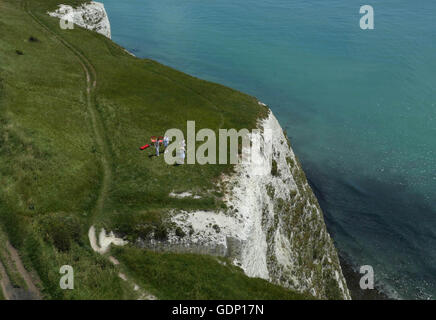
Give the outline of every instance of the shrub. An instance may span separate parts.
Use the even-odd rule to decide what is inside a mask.
[[[186,237],[185,236],[186,234],[185,233],[180,227],[177,227],[175,231],[176,236],[180,238]]]
[[[41,219],[40,222],[41,228],[44,236],[44,240],[51,243],[60,251],[69,251],[71,247],[72,242],[80,242],[82,231],[80,222],[77,217],[63,213],[51,213],[53,214],[48,214]]]
[[[271,173],[273,176],[277,176],[278,174],[277,163],[273,158],[272,162]]]
[[[154,234],[154,238],[157,240],[166,240],[167,238],[167,231],[166,227],[162,224],[158,224],[155,229]]]

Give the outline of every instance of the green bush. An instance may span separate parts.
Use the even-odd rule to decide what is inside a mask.
[[[157,240],[166,240],[167,238],[168,233],[166,228],[165,225],[161,224],[157,224],[155,229],[154,232],[154,238]]]
[[[273,159],[272,162],[271,173],[273,176],[277,176],[278,174],[277,162]]]
[[[177,227],[175,231],[176,236],[179,236],[177,237],[181,238],[185,237],[186,233],[179,227]]]
[[[40,225],[44,236],[44,240],[51,243],[60,251],[69,251],[71,247],[72,241],[79,243],[82,234],[81,225],[79,219],[73,215],[69,215],[64,213],[54,213],[52,214],[48,214],[42,217],[40,221]]]

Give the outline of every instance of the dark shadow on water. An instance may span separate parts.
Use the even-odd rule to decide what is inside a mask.
[[[355,171],[352,176],[345,176],[341,171],[323,166],[320,170],[312,163],[305,161],[303,166],[311,186],[323,210],[326,223],[329,231],[342,254],[350,265],[357,266],[368,264],[372,264],[379,280],[398,291],[402,297],[416,299],[436,297],[436,226],[436,210],[425,197],[413,191],[403,176],[384,175],[383,180],[373,179],[363,176]]]

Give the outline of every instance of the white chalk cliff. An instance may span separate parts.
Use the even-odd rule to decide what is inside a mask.
[[[103,3],[102,3],[92,1],[88,3],[85,3],[74,9],[72,6],[62,4],[57,7],[60,7],[53,12],[48,12],[49,16],[56,17],[62,19],[66,22],[71,22],[78,26],[94,31],[103,35],[111,39],[111,29],[109,20],[105,9]]]
[[[258,122],[259,132],[249,134],[252,142],[266,140],[265,132],[271,132],[273,138],[269,144],[272,148],[272,159],[268,157],[265,147],[253,152],[252,156],[256,161],[236,165],[236,173],[223,179],[223,187],[226,195],[224,200],[228,209],[213,211],[177,211],[172,214],[171,222],[183,230],[186,236],[180,237],[171,231],[167,241],[168,249],[173,245],[195,248],[192,252],[199,252],[228,256],[250,276],[263,278],[277,284],[303,292],[309,292],[317,298],[326,299],[351,299],[339,262],[338,256],[332,240],[326,229],[323,214],[300,166],[278,121],[270,111],[268,117]],[[205,251],[198,248],[210,248]]]

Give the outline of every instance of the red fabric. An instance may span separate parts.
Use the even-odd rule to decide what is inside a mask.
[[[147,144],[145,145],[141,147],[140,146],[140,150],[144,150],[148,148],[149,147],[151,146],[148,144]]]

